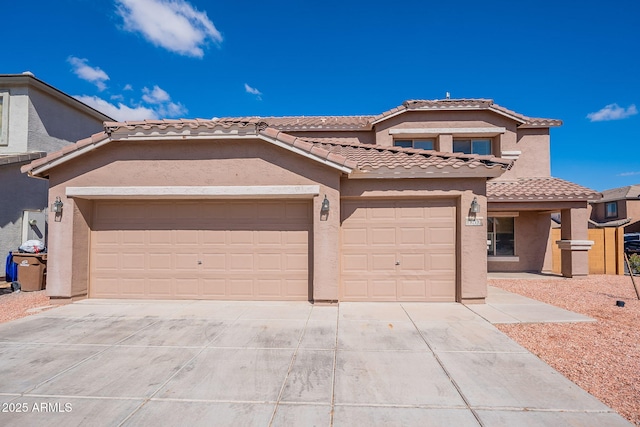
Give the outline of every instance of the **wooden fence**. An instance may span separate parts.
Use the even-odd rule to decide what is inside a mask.
[[[599,274],[620,275],[624,274],[624,233],[623,226],[619,228],[600,228],[588,230],[588,239],[594,241],[594,245],[589,252],[589,274]],[[561,274],[561,259],[560,250],[555,242],[561,239],[561,229],[551,229],[552,247],[552,272]]]

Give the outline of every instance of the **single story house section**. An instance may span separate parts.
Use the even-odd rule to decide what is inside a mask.
[[[574,238],[583,227],[572,213],[586,211],[589,190],[567,182],[573,192],[585,193],[581,197],[547,195],[547,200],[517,200],[510,206],[500,199],[509,192],[528,194],[518,179],[488,193],[488,184],[511,172],[518,161],[501,155],[500,147],[511,127],[469,122],[430,125],[429,136],[436,134],[435,146],[425,147],[404,142],[410,137],[416,140],[428,125],[393,114],[380,117],[357,116],[341,118],[334,127],[328,117],[311,118],[314,125],[304,129],[281,130],[287,120],[298,126],[299,118],[236,118],[205,120],[169,120],[105,123],[105,131],[24,166],[23,173],[49,180],[49,203],[59,206],[50,213],[47,295],[57,298],[106,298],[349,301],[434,301],[483,302],[486,296],[489,208],[496,218],[512,216],[517,204],[524,218],[562,208],[563,216],[563,262],[567,264],[567,275],[581,274],[580,241]],[[478,146],[485,153],[442,148],[458,142],[456,134],[467,137],[469,147]],[[481,111],[482,120],[513,121],[494,111]],[[499,239],[503,229],[492,220]]]

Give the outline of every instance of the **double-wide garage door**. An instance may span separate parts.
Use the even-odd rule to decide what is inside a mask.
[[[348,301],[456,301],[456,253],[455,248],[456,234],[455,225],[456,209],[454,200],[428,200],[369,201],[355,200],[342,202],[342,217],[341,300]]]
[[[309,237],[311,226],[311,201],[224,201],[97,201],[94,206],[91,241],[90,296],[98,298],[189,299],[274,300],[307,300],[309,296]]]

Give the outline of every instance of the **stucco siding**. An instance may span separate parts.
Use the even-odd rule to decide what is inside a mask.
[[[30,104],[29,109],[29,150],[53,151],[63,147],[66,143],[76,141],[101,131],[103,127],[103,120],[64,103],[34,88],[30,88],[29,93]]]
[[[0,205],[0,255],[3,260],[9,251],[16,251],[22,242],[22,218],[24,210],[41,210],[46,208],[48,181],[30,178],[20,172],[20,168],[24,163],[13,164],[0,166],[0,200],[4,201]]]
[[[283,150],[264,141],[211,141],[113,142],[108,145],[69,162],[63,167],[56,169],[50,180],[52,187],[63,186],[192,186],[306,185],[326,180],[339,172],[311,160],[301,160],[300,156]],[[332,185],[340,185],[337,177]]]
[[[313,277],[313,298],[319,300],[336,300],[338,296],[337,258],[339,251],[339,223],[340,207],[339,198],[340,172],[332,168],[274,146],[262,140],[224,141],[191,141],[115,142],[52,170],[50,176],[50,199],[60,196],[65,204],[63,214],[59,221],[51,224],[49,229],[56,235],[51,241],[49,265],[50,271],[49,295],[65,297],[87,294],[91,219],[95,201],[69,198],[65,196],[67,187],[174,186],[276,186],[319,184],[320,194],[313,201],[313,228],[310,247],[310,273]],[[330,216],[322,220],[318,220],[320,205],[325,194],[331,202]]]
[[[9,91],[8,108],[8,145],[0,146],[0,154],[26,152],[28,151],[28,122],[29,110],[28,89],[12,87],[2,90]],[[2,107],[7,109],[7,106]]]
[[[498,114],[486,111],[426,111],[422,112],[410,111],[387,120],[377,125],[375,129],[376,135],[376,144],[384,146],[393,146],[393,137],[389,132],[390,129],[432,128],[473,128],[504,127],[507,131],[499,138],[510,144],[516,142],[516,122]]]
[[[551,224],[550,214],[538,211],[521,211],[515,219],[514,225],[515,239],[515,255],[517,258],[507,259],[510,257],[501,257],[502,261],[494,261],[490,256],[488,259],[488,271],[530,271],[539,272],[548,269],[548,252],[551,248],[548,246]]]
[[[550,144],[549,129],[519,129],[517,133],[517,139],[515,142],[510,138],[505,138],[502,143],[502,151],[519,151],[520,154],[513,167],[496,180],[510,180],[519,178],[536,177],[550,177]]]

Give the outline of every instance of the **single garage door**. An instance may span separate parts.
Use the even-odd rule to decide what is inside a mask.
[[[95,201],[91,236],[90,297],[101,298],[180,299],[275,300],[307,300],[309,296],[309,234],[311,227],[311,201],[274,200],[270,201]]]
[[[443,200],[343,201],[342,212],[341,300],[349,301],[456,301],[456,265],[455,246],[456,234],[455,225],[456,209],[454,200]]]

